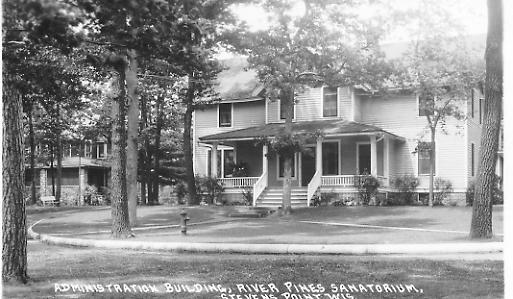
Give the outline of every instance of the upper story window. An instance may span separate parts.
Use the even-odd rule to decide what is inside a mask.
[[[423,116],[432,115],[434,108],[434,99],[432,96],[428,95],[420,95],[418,98],[418,114],[419,116]]]
[[[218,117],[219,123],[218,122],[219,127],[231,127],[232,125],[232,105],[231,103],[227,103],[225,104],[219,104],[218,107],[218,113],[219,113]]]
[[[286,118],[286,106],[287,102],[285,101],[279,100],[280,104],[280,120],[285,120]],[[292,119],[295,119],[296,115],[295,116],[296,112],[295,109],[295,105],[294,103],[293,110],[293,114]]]
[[[420,142],[418,145],[417,149],[418,155],[418,174],[421,175],[429,175],[430,173],[430,158],[431,142]],[[433,157],[435,160],[435,153],[433,153]],[[434,168],[434,172],[436,172],[436,168]]]
[[[337,88],[328,87],[324,87],[323,90],[323,117],[336,117],[338,113]]]

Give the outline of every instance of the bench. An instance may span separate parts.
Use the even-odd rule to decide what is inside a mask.
[[[44,207],[47,204],[55,205],[57,202],[54,196],[42,196],[40,199],[41,202]]]

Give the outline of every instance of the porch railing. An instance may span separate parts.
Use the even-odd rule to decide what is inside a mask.
[[[329,176],[322,176],[322,186],[354,186],[354,175],[331,175]]]
[[[251,187],[258,181],[259,177],[234,177],[232,178],[218,178],[218,182],[222,183],[225,188],[234,188]]]
[[[267,171],[265,171],[258,179],[253,186],[253,206],[256,206],[256,202],[259,196],[260,196],[267,186],[268,182],[268,178]]]
[[[321,185],[324,186],[335,186],[350,187],[354,187],[356,182],[357,184],[358,182],[357,180],[355,183],[355,178],[362,177],[359,175],[331,175],[327,176],[322,176],[322,180]],[[381,187],[385,187],[388,186],[388,178],[381,176],[377,176],[377,178],[379,182]]]
[[[320,171],[316,171],[308,185],[307,190],[307,206],[309,207],[312,198],[318,189],[321,185],[322,179],[322,175]]]

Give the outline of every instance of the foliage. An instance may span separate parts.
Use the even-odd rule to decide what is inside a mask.
[[[233,169],[232,173],[233,177],[244,177],[248,176],[248,164],[244,162],[240,162],[238,163],[233,165]]]
[[[253,202],[253,188],[251,187],[244,187],[241,192],[244,200],[244,205],[249,206],[251,206]]]
[[[224,190],[223,184],[218,181],[216,177],[201,176],[197,175],[195,179],[196,185],[196,192],[200,198],[199,202],[205,202],[208,204],[214,204],[221,201],[222,193]]]
[[[178,202],[178,204],[184,204],[186,203],[186,199],[185,198],[187,194],[187,188],[185,184],[181,181],[174,186],[174,192]]]
[[[354,181],[355,179],[355,184],[358,189],[359,198],[363,205],[367,205],[370,203],[371,199],[375,197],[378,189],[380,185],[377,178],[369,174],[364,174],[361,176],[355,176]]]
[[[394,178],[392,181],[392,186],[399,192],[393,194],[392,199],[389,204],[393,205],[404,204],[411,204],[413,201],[416,189],[419,184],[418,178],[412,175],[404,175]]]
[[[434,190],[433,205],[443,205],[443,201],[447,198],[448,194],[452,193],[453,192],[452,183],[448,180],[446,180],[442,178],[437,177],[434,181]]]

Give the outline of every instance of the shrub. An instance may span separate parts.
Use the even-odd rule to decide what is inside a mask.
[[[355,177],[355,183],[358,189],[359,197],[363,205],[368,205],[371,199],[376,196],[377,190],[379,187],[379,183],[378,179],[368,174],[363,174],[365,175]]]
[[[242,190],[242,195],[244,200],[243,205],[250,206],[252,205],[253,201],[253,188],[251,187],[244,187]]]
[[[433,188],[433,204],[434,206],[438,206],[443,205],[443,201],[447,198],[447,195],[452,192],[453,192],[452,183],[448,180],[446,180],[442,178],[437,177],[434,181]]]
[[[392,201],[395,205],[412,204],[417,186],[420,184],[418,178],[412,175],[404,175],[396,178],[392,180],[392,184],[398,192],[394,193]]]
[[[177,183],[174,188],[174,192],[178,202],[178,204],[185,204],[186,202],[187,189],[186,184],[185,184],[181,181]]]
[[[224,188],[222,184],[218,182],[217,178],[205,176],[196,176],[196,192],[200,198],[200,202],[205,202],[208,204],[216,203],[221,199]]]
[[[233,166],[233,171],[232,173],[233,177],[244,177],[248,176],[248,168],[247,163],[243,162],[239,162],[241,163],[235,164]]]

